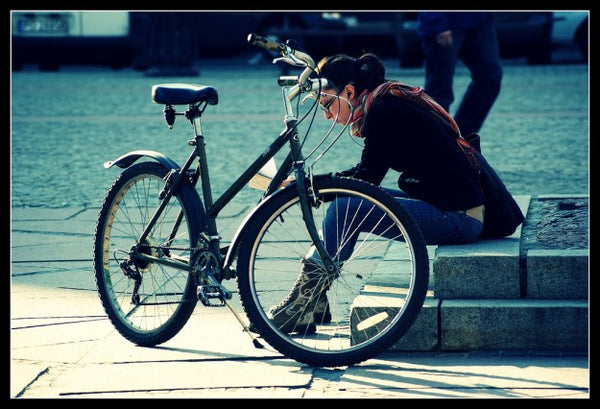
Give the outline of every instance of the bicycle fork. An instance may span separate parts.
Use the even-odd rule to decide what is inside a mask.
[[[300,149],[300,144],[297,133],[294,133],[290,139],[291,151],[291,156],[297,159],[292,161],[295,169],[296,181],[300,205],[303,219],[312,242],[323,263],[323,266],[328,273],[333,275],[338,273],[339,268],[326,249],[325,245],[320,236],[313,217],[312,208],[320,205],[316,197],[312,180],[312,173],[309,171],[309,184],[306,186],[306,180],[305,161]]]

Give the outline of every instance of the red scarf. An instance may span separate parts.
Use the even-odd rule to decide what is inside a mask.
[[[384,95],[390,94],[410,100],[428,109],[435,117],[444,122],[460,136],[460,131],[454,119],[435,101],[429,95],[425,93],[423,87],[413,87],[402,83],[398,81],[386,81],[371,92],[367,90],[363,91],[358,98],[350,123],[352,136],[362,137],[362,129],[365,116],[374,100]]]

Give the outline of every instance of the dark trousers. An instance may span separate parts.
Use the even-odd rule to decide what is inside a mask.
[[[453,79],[457,62],[460,58],[471,73],[471,81],[454,116],[463,136],[480,131],[481,127],[500,91],[502,76],[502,68],[495,27],[491,17],[473,29],[463,32],[453,32],[453,42],[451,46],[441,47],[432,36],[423,38],[423,47],[426,63],[426,72],[425,91],[437,101],[442,107],[448,111],[454,99],[453,86]]]

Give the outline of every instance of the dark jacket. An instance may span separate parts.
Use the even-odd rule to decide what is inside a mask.
[[[477,26],[487,19],[492,17],[489,12],[422,12],[418,14],[418,29],[420,37],[434,37],[438,34],[446,30],[459,31],[467,31],[472,28]]]
[[[352,176],[379,185],[390,169],[401,173],[398,182],[399,188],[415,198],[429,202],[442,210],[465,210],[479,205],[484,202],[476,173],[455,141],[456,136],[445,123],[433,117],[431,113],[409,101],[388,94],[373,102],[365,118],[362,130],[364,145],[360,163],[339,175]]]

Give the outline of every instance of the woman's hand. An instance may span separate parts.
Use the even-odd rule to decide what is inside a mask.
[[[439,45],[443,47],[450,46],[452,43],[452,34],[451,30],[447,30],[440,33],[436,36],[436,41]]]

